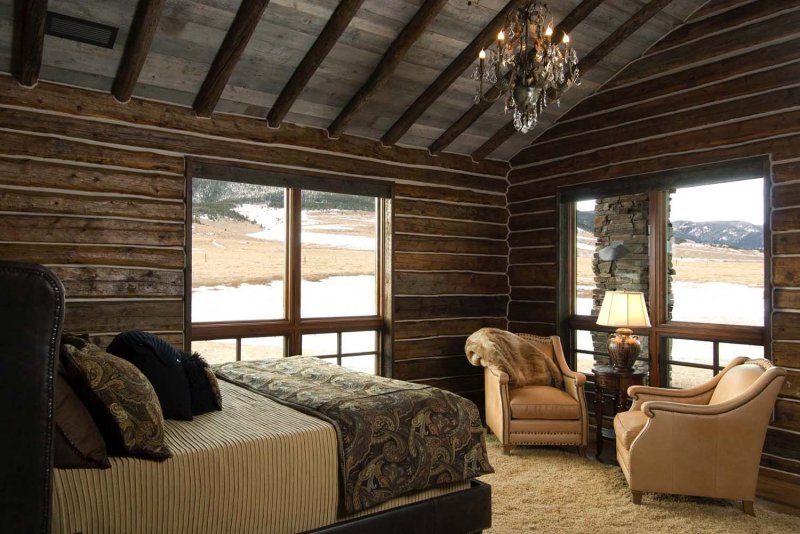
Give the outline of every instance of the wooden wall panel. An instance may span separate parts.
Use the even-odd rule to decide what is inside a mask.
[[[796,478],[800,471],[797,445],[800,368],[800,244],[800,117],[797,110],[797,75],[800,70],[800,27],[796,23],[800,14],[797,2],[787,3],[789,12],[778,14],[772,2],[754,2],[721,16],[708,16],[677,29],[598,92],[577,105],[556,124],[513,158],[508,197],[511,219],[509,240],[510,328],[534,332],[556,329],[556,294],[559,274],[566,270],[556,262],[560,261],[554,225],[560,189],[604,181],[633,182],[640,176],[751,157],[767,160],[772,182],[768,220],[772,258],[771,344],[766,351],[776,364],[786,367],[790,373],[776,407],[776,417],[769,429],[763,462],[770,479],[763,479],[759,491],[771,497],[797,495]],[[780,23],[779,34],[762,34],[763,27]]]
[[[442,386],[474,399],[482,399],[480,370],[469,365],[462,351],[466,337],[481,326],[505,326],[508,302],[507,261],[508,256],[507,163],[473,161],[468,157],[445,154],[432,158],[426,151],[395,147],[388,149],[375,142],[348,136],[332,142],[323,132],[289,125],[274,130],[258,118],[215,114],[209,119],[197,120],[190,108],[136,99],[121,105],[108,94],[45,83],[24,91],[8,75],[0,79],[0,258],[47,264],[63,279],[67,292],[67,330],[91,334],[104,346],[118,330],[137,328],[154,331],[182,345],[186,249],[184,166],[188,156],[295,174],[382,180],[396,184],[392,204],[393,293],[392,318],[394,376]]]

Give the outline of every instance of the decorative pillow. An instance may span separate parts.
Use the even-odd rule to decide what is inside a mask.
[[[154,388],[159,400],[163,414],[166,419],[191,420],[192,416],[190,385],[181,363],[181,353],[166,341],[150,333],[139,331],[129,331],[118,334],[107,347],[107,352],[131,362],[146,376]]]
[[[91,415],[68,382],[63,367],[59,361],[55,382],[54,401],[55,421],[54,444],[54,466],[58,468],[106,468],[110,467],[107,457],[106,444]]]
[[[69,344],[62,345],[62,359],[70,381],[89,409],[105,439],[110,452],[161,460],[171,457],[171,453],[164,442],[163,417],[158,399],[152,386],[144,375],[131,363],[103,351],[95,345],[88,343],[81,349]]]
[[[198,415],[215,410],[221,410],[222,406],[221,395],[216,377],[204,359],[197,353],[192,353],[180,352],[181,361],[188,380],[191,393],[192,414]]]

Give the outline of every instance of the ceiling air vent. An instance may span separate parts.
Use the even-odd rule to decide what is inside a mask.
[[[117,34],[118,28],[57,13],[48,10],[46,21],[46,34],[106,48],[113,48]]]

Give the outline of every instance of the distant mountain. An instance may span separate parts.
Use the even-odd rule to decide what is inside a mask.
[[[673,235],[677,242],[688,241],[719,246],[725,246],[737,249],[763,250],[763,226],[741,221],[714,221],[704,222],[682,221],[673,221]]]
[[[723,246],[738,249],[763,250],[763,226],[741,221],[717,221],[709,222],[673,221],[673,235],[677,243],[688,241],[715,246]],[[594,233],[594,211],[577,211],[577,226],[581,229]]]

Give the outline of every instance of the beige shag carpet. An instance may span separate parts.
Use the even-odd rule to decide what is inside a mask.
[[[783,514],[764,509],[756,503],[754,517],[743,514],[738,502],[645,493],[641,506],[632,504],[626,481],[618,466],[599,463],[593,459],[581,458],[577,453],[550,447],[516,447],[510,456],[503,456],[500,444],[492,434],[487,439],[490,461],[497,472],[480,478],[492,486],[492,534],[533,532],[554,533],[668,533],[673,534],[696,533],[800,533],[800,517]]]

